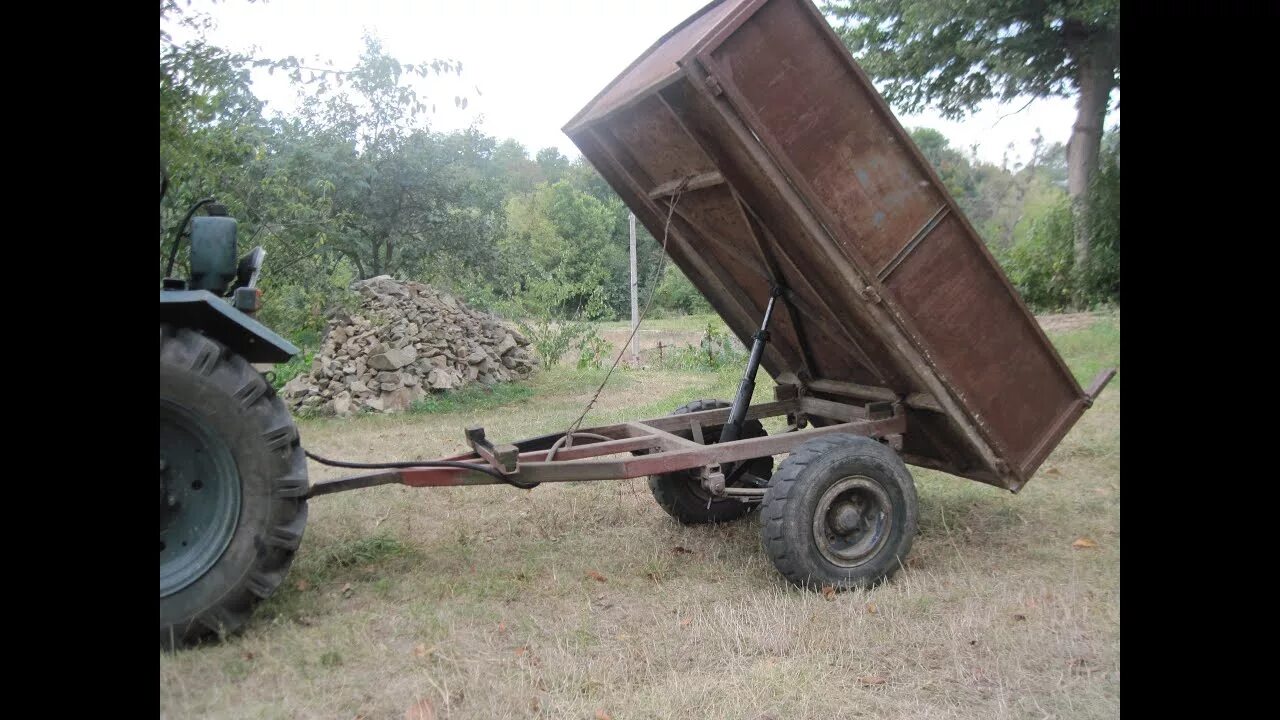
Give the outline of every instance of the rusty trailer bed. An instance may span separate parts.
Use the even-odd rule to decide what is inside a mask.
[[[1105,378],[1087,393],[1081,388],[951,196],[856,62],[810,0],[719,0],[704,7],[655,43],[570,121],[564,130],[654,236],[661,239],[672,207],[667,253],[748,346],[775,284],[785,288],[785,310],[776,314],[762,364],[775,380],[816,401],[900,401],[909,417],[902,453],[906,461],[1016,491],[1022,487],[1090,404]]]

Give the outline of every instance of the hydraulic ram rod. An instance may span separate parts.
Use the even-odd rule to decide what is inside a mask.
[[[782,287],[773,287],[762,320],[760,330],[755,334],[752,348],[745,372],[730,410],[728,421],[721,431],[719,442],[728,442],[736,440],[740,437],[746,413],[754,391],[756,375],[761,361],[765,346],[769,339],[768,327],[776,300],[783,292]]]

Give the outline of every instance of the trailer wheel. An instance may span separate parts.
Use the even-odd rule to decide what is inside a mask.
[[[660,506],[675,519],[684,524],[701,524],[725,522],[741,518],[756,506],[733,499],[720,499],[707,502],[712,499],[691,470],[687,470],[649,477],[648,482],[651,491]],[[730,403],[719,400],[697,400],[679,408],[670,414],[677,415],[729,407]],[[773,457],[768,456],[748,461],[747,471],[766,480],[770,479],[773,469]],[[768,435],[758,419],[744,422],[741,439],[761,437]],[[718,443],[721,426],[703,428],[704,444]],[[686,430],[674,434],[692,439],[692,431]],[[743,482],[737,481],[731,486],[742,486]]]
[[[165,649],[186,645],[212,633],[224,635],[241,629],[257,602],[271,595],[283,580],[301,540],[307,516],[307,468],[298,433],[286,407],[259,373],[245,360],[211,339],[192,330],[160,326],[160,643]]]
[[[899,456],[891,448],[871,438],[851,435],[834,435],[812,439],[796,448],[780,465],[769,486],[762,507],[762,531],[764,550],[780,573],[792,583],[809,589],[831,586],[837,589],[866,588],[893,575],[907,558],[917,527],[917,496],[912,477]]]

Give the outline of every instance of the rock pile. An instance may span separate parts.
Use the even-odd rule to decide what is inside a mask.
[[[389,276],[380,276],[351,285],[363,300],[356,314],[339,313],[329,321],[328,331],[308,373],[301,374],[285,385],[282,395],[292,409],[325,414],[348,415],[359,411],[399,412],[432,391],[454,390],[475,382],[490,384],[526,377],[539,363],[528,347],[529,341],[515,329],[494,316],[469,308],[455,298],[421,283],[395,281]]]

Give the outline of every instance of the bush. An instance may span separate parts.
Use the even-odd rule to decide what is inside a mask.
[[[591,368],[598,369],[611,362],[613,347],[599,335],[595,330],[591,329],[583,337],[578,344],[579,355],[577,366],[579,370]]]
[[[1072,267],[1074,263],[1073,246],[1073,222],[1069,203],[1064,201],[1033,222],[1026,236],[1016,241],[1003,256],[1002,265],[1027,304],[1038,310],[1054,310],[1068,307],[1071,303],[1074,277]]]
[[[661,311],[657,313],[651,312],[650,316],[655,317],[665,314],[699,314],[712,312],[711,306],[687,278],[677,268],[668,266],[661,282],[654,291],[653,305],[652,310]]]
[[[1118,303],[1120,298],[1120,196],[1118,132],[1108,137],[1099,159],[1099,169],[1090,190],[1091,247],[1087,267],[1076,268],[1074,254],[1074,220],[1069,202],[1064,200],[1052,206],[1042,215],[1032,221],[1026,234],[1016,240],[1008,250],[999,254],[999,259],[1010,279],[1028,304],[1035,310],[1059,310],[1069,308],[1085,308]]]
[[[565,353],[592,330],[590,324],[579,321],[557,321],[541,318],[518,322],[520,328],[530,341],[538,355],[544,367],[555,367]]]
[[[675,349],[662,360],[662,367],[690,370],[708,370],[715,371],[727,366],[744,365],[747,358],[746,351],[736,338],[712,320],[707,326],[698,346],[688,345]]]

